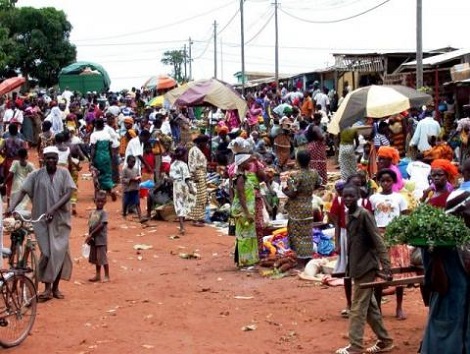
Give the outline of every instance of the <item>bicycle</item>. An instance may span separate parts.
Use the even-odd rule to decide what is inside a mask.
[[[37,306],[37,293],[33,281],[25,275],[26,270],[14,269],[0,271],[0,345],[7,348],[17,346],[26,339],[34,324],[36,316]]]
[[[39,278],[38,273],[38,261],[36,253],[35,253],[37,242],[32,236],[34,232],[31,225],[27,226],[26,223],[35,223],[41,221],[45,216],[45,214],[40,215],[36,220],[26,218],[31,214],[27,211],[15,211],[13,215],[16,220],[20,221],[20,226],[11,232],[10,237],[11,241],[11,245],[10,249],[6,248],[3,249],[3,255],[7,257],[9,265],[11,269],[24,270],[32,280],[36,288],[38,287],[38,282]]]

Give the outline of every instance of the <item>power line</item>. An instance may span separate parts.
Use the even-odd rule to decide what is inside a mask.
[[[218,37],[232,22],[236,17],[240,11],[239,7],[233,16],[232,16],[228,22],[217,34]]]
[[[364,0],[351,0],[351,2],[344,4],[344,1],[336,1],[336,5],[334,1],[328,0],[324,2],[329,4],[325,7],[321,7],[324,6],[323,4],[313,3],[309,0],[308,5],[314,6],[312,7],[301,7],[297,6],[293,7],[289,6],[284,6],[282,7],[286,9],[299,10],[313,10],[316,12],[325,12],[345,8],[360,2]],[[284,0],[284,5],[286,4],[290,4],[289,2],[285,1]]]
[[[249,45],[252,41],[258,37],[267,26],[270,22],[274,15],[274,13],[273,11],[265,23],[255,35],[247,41],[246,40],[245,45]]]
[[[192,59],[195,60],[200,59],[206,52],[208,49],[213,39],[213,36],[212,36],[207,40],[205,48],[203,50],[200,55],[199,55]]]
[[[235,1],[231,1],[223,5],[212,9],[205,12],[200,13],[196,15],[166,24],[165,25],[147,29],[139,31],[110,36],[105,37],[82,39],[78,39],[75,41],[96,41],[108,39],[114,39],[132,36],[145,33],[156,31],[162,29],[164,29],[178,25],[185,22],[190,21],[195,19],[217,11],[230,5]]]
[[[172,40],[158,41],[142,42],[112,43],[89,44],[77,44],[77,46],[84,47],[92,47],[113,46],[130,46],[147,45],[160,44],[164,44],[182,42],[187,42],[187,39],[181,40]],[[193,40],[196,41],[197,43],[197,40]]]
[[[354,15],[346,17],[341,19],[333,20],[308,20],[294,15],[287,12],[281,8],[280,9],[284,14],[288,15],[288,16],[303,22],[319,24],[328,24],[341,22],[349,20],[361,16],[370,12],[382,6],[391,1],[392,0],[386,0],[373,7]]]

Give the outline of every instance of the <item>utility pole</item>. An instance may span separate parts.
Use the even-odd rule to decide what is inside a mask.
[[[423,85],[423,60],[422,37],[422,0],[417,0],[416,34],[416,42],[417,40],[416,47],[417,45],[416,54],[416,89],[420,89]]]
[[[242,87],[241,92],[242,96],[244,96],[245,86],[245,63],[244,42],[244,13],[243,9],[244,5],[244,0],[240,0],[240,8],[241,28],[241,67]]]
[[[186,44],[184,44],[183,54],[184,64],[184,82],[185,82],[189,81],[187,79],[187,59]]]
[[[276,88],[280,87],[279,86],[279,53],[278,32],[278,0],[274,0],[275,12],[275,76]]]
[[[218,22],[214,21],[214,35],[213,33],[214,41],[214,78],[217,78],[217,23]]]
[[[189,76],[188,81],[191,81],[192,79],[192,52],[191,50],[193,42],[192,41],[190,36],[189,39],[189,72]]]

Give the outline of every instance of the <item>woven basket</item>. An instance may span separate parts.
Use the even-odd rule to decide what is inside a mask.
[[[159,207],[155,208],[156,214],[157,219],[167,221],[174,221],[177,217],[174,207],[173,203],[169,203]]]

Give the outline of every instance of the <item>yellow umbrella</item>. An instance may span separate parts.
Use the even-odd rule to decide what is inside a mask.
[[[163,107],[164,101],[164,96],[162,95],[152,98],[148,103],[148,106],[155,107]]]

